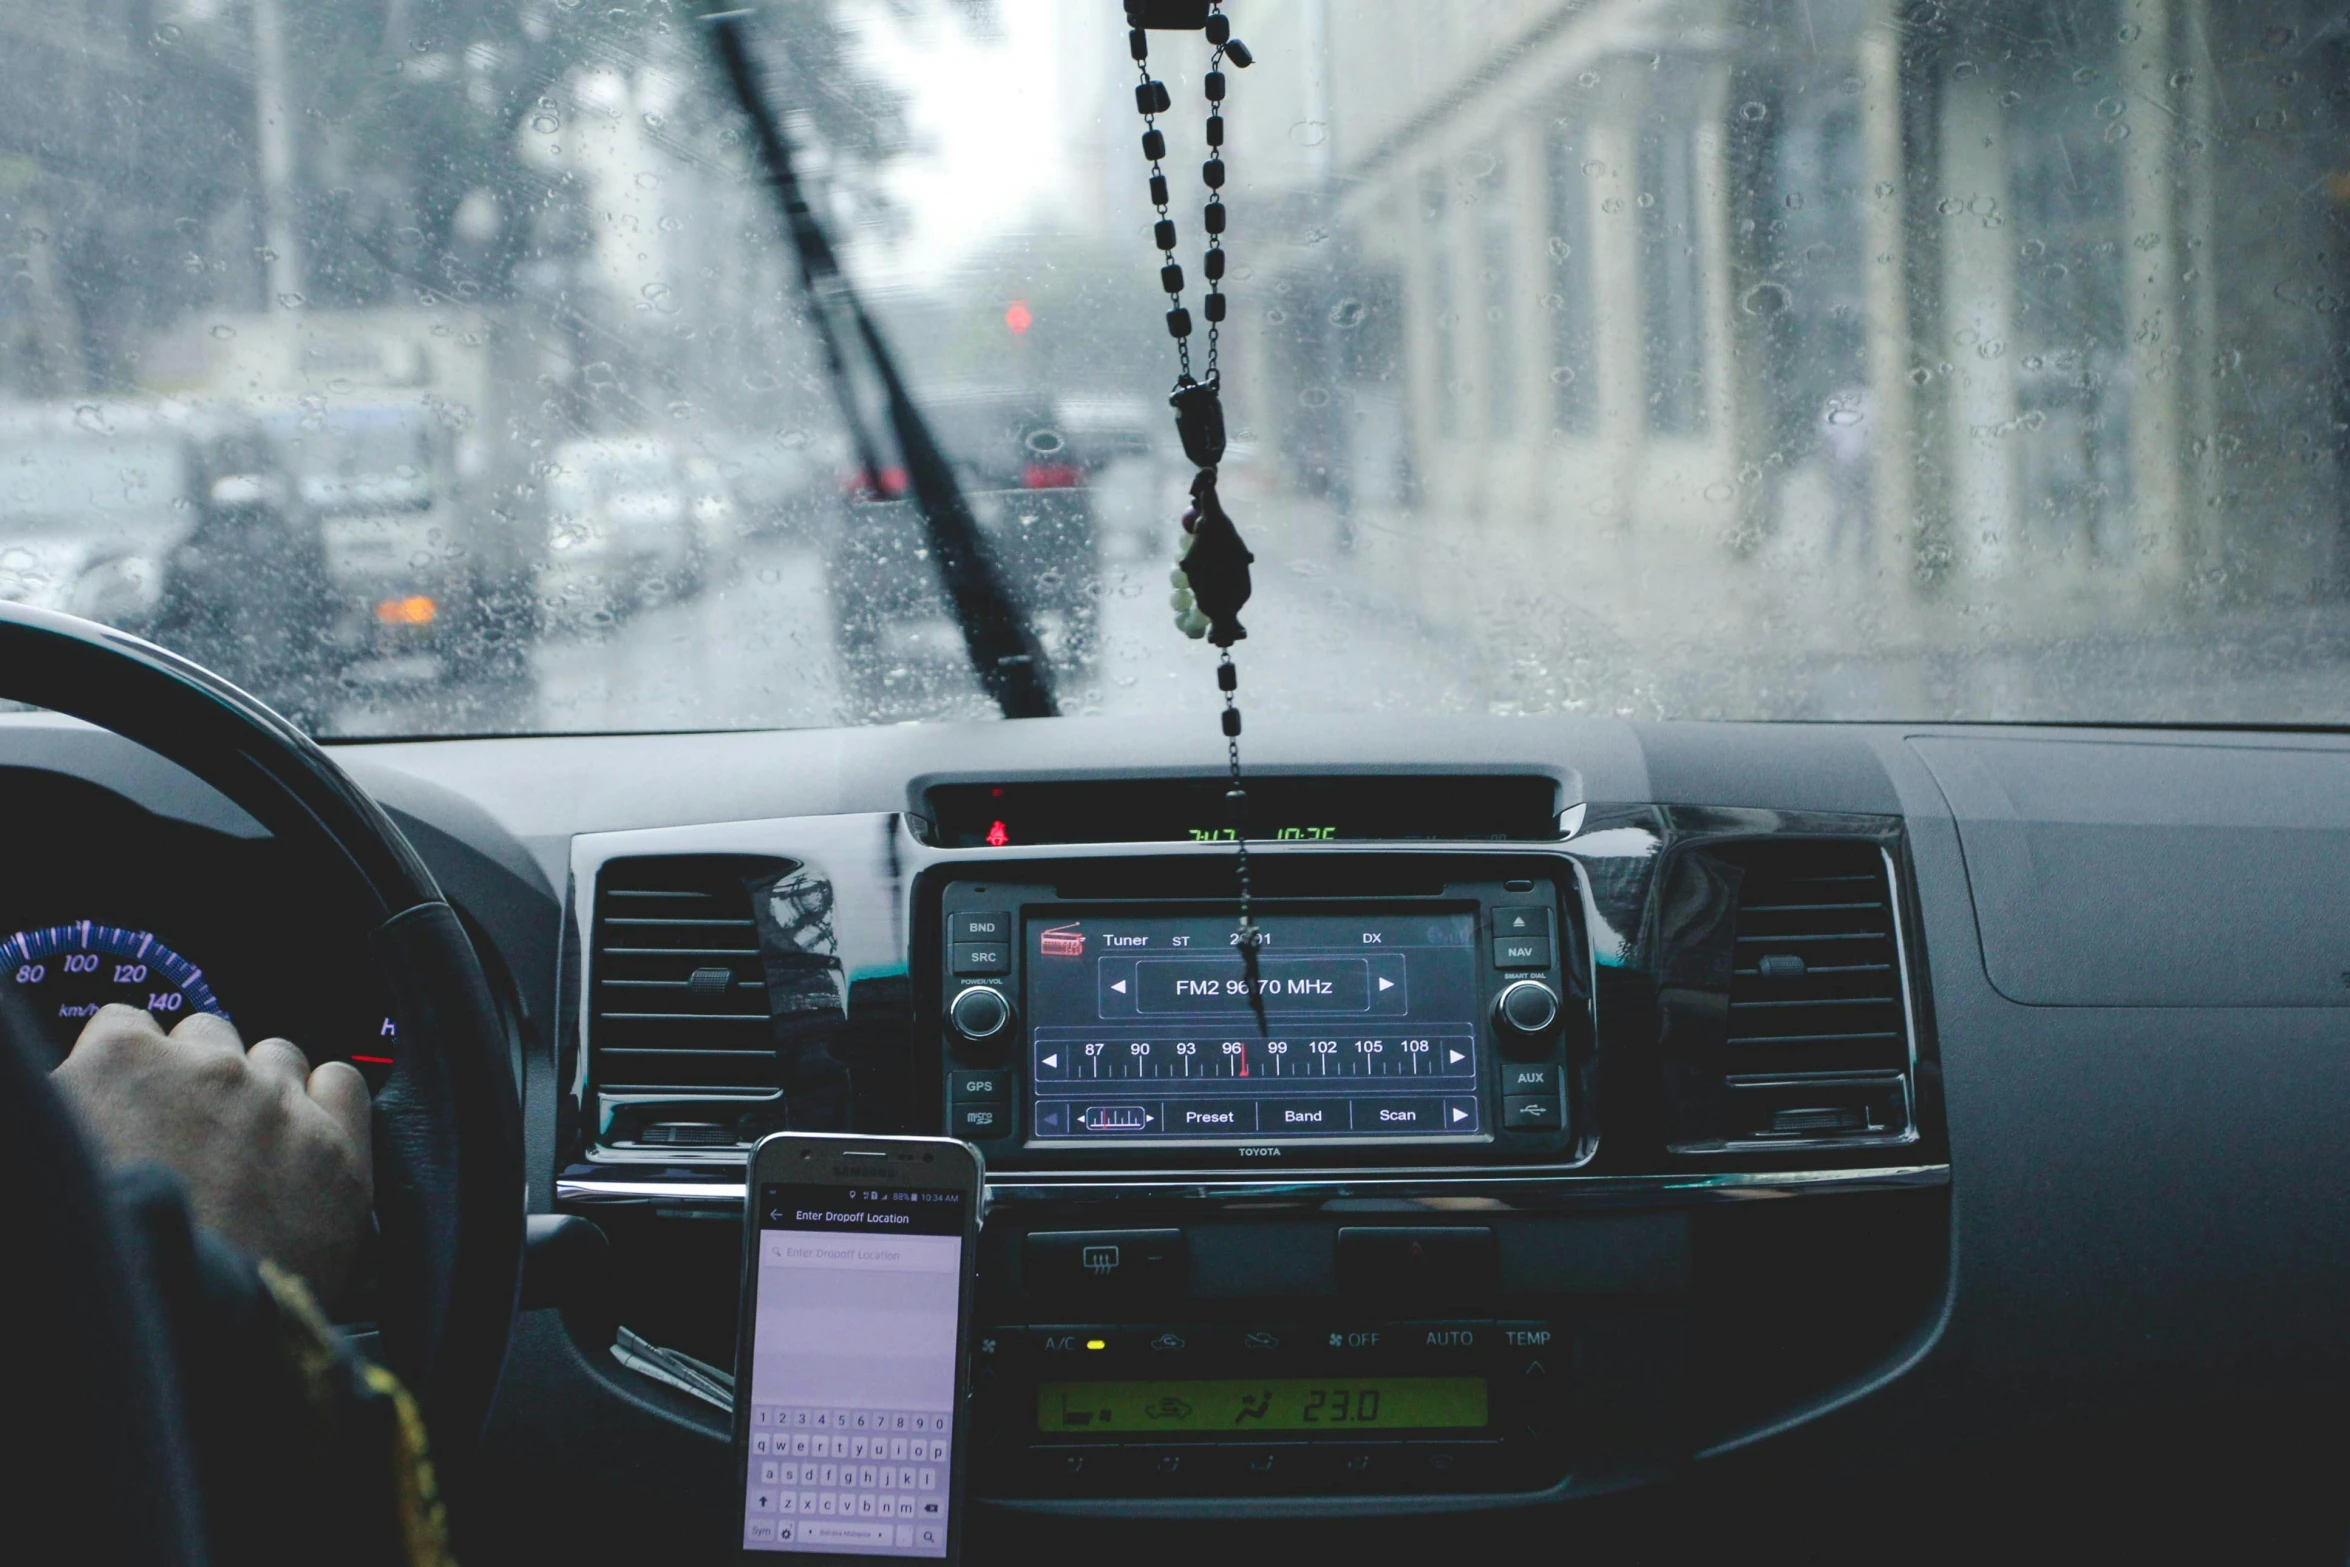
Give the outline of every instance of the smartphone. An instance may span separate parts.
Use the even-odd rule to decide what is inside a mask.
[[[953,1139],[780,1132],[759,1142],[751,1157],[746,1202],[744,1281],[736,1359],[736,1433],[745,1552],[789,1552],[818,1559],[892,1557],[954,1562],[960,1553],[971,1325],[984,1172],[978,1151]]]

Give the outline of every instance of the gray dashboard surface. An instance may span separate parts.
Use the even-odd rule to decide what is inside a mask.
[[[1977,736],[1914,736],[1909,742],[1931,771],[1955,815],[1990,982],[2010,1000],[2039,1005],[2216,1008],[2350,1006],[2350,745],[2325,736]]]
[[[2350,736],[1960,727],[1628,723],[1611,719],[1372,719],[1253,725],[1247,759],[1291,772],[1542,771],[1560,780],[1563,800],[1897,813],[1905,819],[1936,1064],[1947,1112],[1956,1232],[1948,1313],[1905,1397],[1997,1427],[2090,1402],[2231,1388],[2328,1398],[2350,1384],[2338,1304],[2350,1293],[2350,1181],[2336,1152],[2350,1078],[2341,935],[2350,913]],[[574,834],[908,809],[925,778],[1087,778],[1219,771],[1223,757],[1208,726],[1054,720],[854,730],[423,741],[336,746],[334,755],[400,816],[447,887],[498,943],[539,1029],[533,1058],[534,1169],[550,1170],[555,953]],[[101,734],[0,718],[0,761],[79,773],[164,812],[236,829],[199,786]],[[1902,1417],[1872,1395],[1879,1425]]]

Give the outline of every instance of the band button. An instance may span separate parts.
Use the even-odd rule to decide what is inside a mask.
[[[971,942],[1007,945],[1012,935],[1009,914],[1003,911],[963,911],[949,915],[948,941],[954,944]]]

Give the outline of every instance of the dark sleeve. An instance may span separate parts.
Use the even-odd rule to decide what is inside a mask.
[[[358,1567],[453,1567],[419,1418],[396,1378],[359,1358],[324,1319],[299,1281],[266,1263],[255,1264],[194,1225],[177,1180],[159,1168],[144,1165],[116,1176],[113,1188],[128,1231],[147,1255],[147,1272],[178,1363],[184,1409],[215,1562],[269,1566],[330,1560]]]

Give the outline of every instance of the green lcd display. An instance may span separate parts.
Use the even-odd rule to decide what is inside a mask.
[[[1038,1388],[1037,1418],[1040,1431],[1058,1434],[1246,1433],[1259,1431],[1346,1432],[1476,1428],[1487,1425],[1488,1389],[1483,1377],[1348,1377],[1181,1381],[1047,1382]]]

